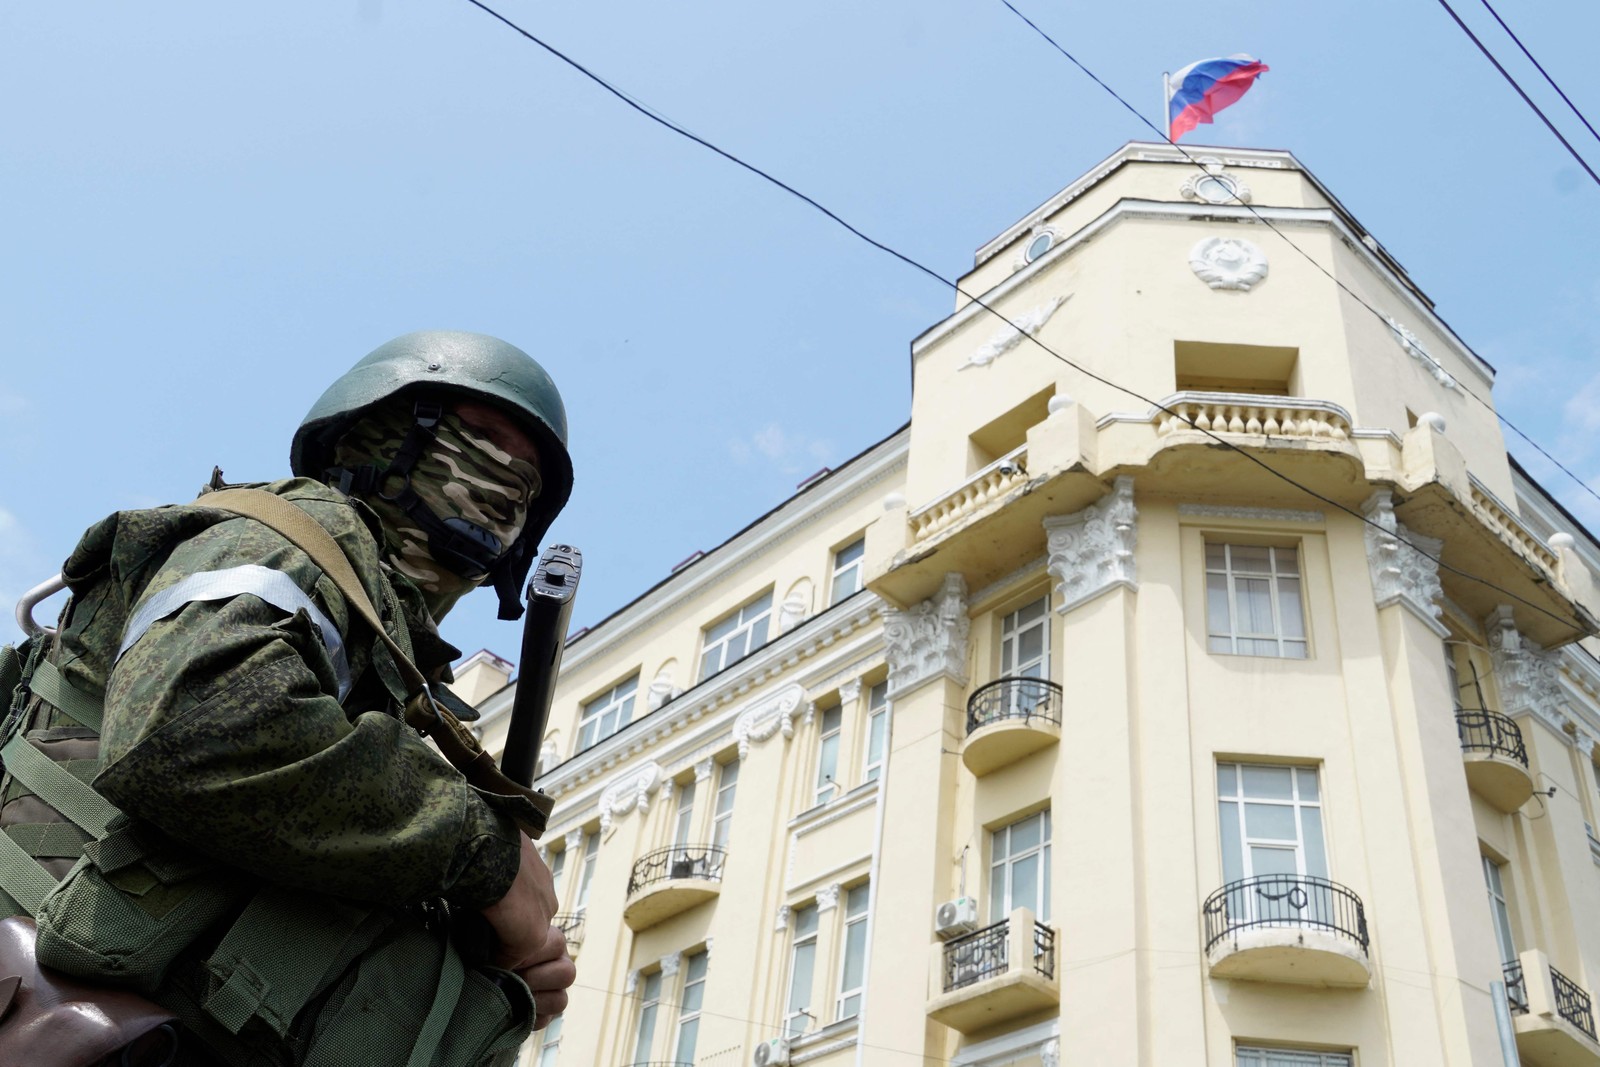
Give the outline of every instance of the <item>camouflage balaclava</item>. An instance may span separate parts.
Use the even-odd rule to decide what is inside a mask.
[[[497,538],[501,546],[510,547],[522,532],[530,502],[538,495],[542,480],[535,465],[511,455],[447,408],[411,473],[410,486],[438,519],[462,518]],[[428,534],[392,499],[404,486],[393,475],[359,496],[379,515],[385,534],[385,561],[420,587],[433,618],[441,620],[455,602],[480,584],[485,576],[463,576],[436,561],[430,553]],[[340,439],[334,449],[334,465],[352,470],[370,465],[382,470],[392,461],[415,421],[412,401],[398,398],[370,409]]]

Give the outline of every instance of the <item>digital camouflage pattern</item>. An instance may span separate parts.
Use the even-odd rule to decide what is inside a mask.
[[[508,548],[516,541],[526,523],[530,503],[540,494],[540,474],[534,465],[507,453],[488,438],[465,424],[459,415],[447,409],[435,428],[436,434],[412,469],[411,486],[440,520],[457,515],[486,529]],[[393,501],[380,494],[397,494],[401,488],[392,477],[361,498],[379,514],[386,535],[385,560],[419,586],[436,619],[476,585],[436,563],[429,554],[428,538]],[[385,467],[394,457],[414,423],[413,403],[402,398],[374,407],[345,433],[334,449],[334,465],[354,470],[363,466]]]

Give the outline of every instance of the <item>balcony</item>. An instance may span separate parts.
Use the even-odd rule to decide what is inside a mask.
[[[1597,1040],[1592,1002],[1589,994],[1551,965],[1543,952],[1532,950],[1520,953],[1518,960],[1504,965],[1504,974],[1519,1056],[1527,1067],[1594,1067],[1600,1064],[1600,1044]]]
[[[1060,996],[1057,974],[1056,933],[1052,927],[1036,921],[1031,908],[1014,909],[1006,919],[978,931],[934,946],[931,973],[936,980],[927,1005],[928,1016],[962,1033],[970,1033],[1029,1014],[1058,1008]]]
[[[1533,784],[1521,729],[1509,717],[1495,711],[1457,708],[1456,718],[1469,786],[1497,809],[1507,813],[1516,811],[1532,796]]]
[[[569,954],[575,957],[582,944],[584,936],[584,925],[585,915],[582,911],[574,913],[559,913],[553,916],[553,924],[560,928],[564,935]]]
[[[982,513],[993,503],[1029,481],[1026,468],[1027,449],[1025,445],[1016,449],[977,472],[956,489],[920,508],[908,516],[911,540],[914,544],[932,539]]]
[[[1368,930],[1362,902],[1352,890],[1324,878],[1298,875],[1263,875],[1232,882],[1210,895],[1202,909],[1211,977],[1343,988],[1365,988],[1371,977]]]
[[[623,918],[631,930],[639,931],[698,905],[719,895],[725,852],[723,848],[711,845],[674,845],[647,853],[633,864]]]
[[[967,736],[960,749],[963,762],[974,775],[981,777],[1059,741],[1061,733],[1063,690],[1059,684],[1044,679],[1012,677],[1000,679],[978,688],[968,700]]]

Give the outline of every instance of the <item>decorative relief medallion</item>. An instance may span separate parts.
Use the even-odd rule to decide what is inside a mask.
[[[1111,493],[1096,503],[1072,515],[1047,517],[1043,524],[1047,533],[1048,571],[1057,579],[1058,611],[1064,613],[1118,585],[1138,591],[1135,552],[1137,537],[1137,514],[1133,494],[1133,478],[1123,475],[1115,480]]]
[[[937,595],[905,611],[885,610],[884,637],[890,671],[890,697],[895,698],[924,683],[943,676],[962,684],[967,682],[966,661],[970,622],[967,611],[967,592],[965,580],[960,573],[948,573]]]
[[[663,664],[650,684],[647,691],[646,706],[649,711],[655,711],[684,691],[675,684],[674,675],[677,660],[670,660]]]
[[[802,622],[808,617],[812,601],[812,587],[809,579],[801,579],[792,587],[779,607],[778,618],[778,633],[787,633]]]
[[[607,831],[615,818],[628,813],[636,808],[642,813],[648,812],[650,799],[665,781],[665,775],[660,765],[654,762],[649,762],[624,772],[612,780],[600,796],[599,803],[602,834]]]
[[[1560,682],[1559,654],[1544,652],[1538,644],[1527,639],[1515,627],[1512,608],[1503,604],[1489,615],[1485,622],[1491,654],[1491,662],[1503,706],[1500,711],[1511,716],[1530,711],[1558,731],[1565,731],[1570,721],[1564,711],[1565,697]]]
[[[1392,317],[1388,317],[1387,322],[1404,351],[1424,367],[1433,378],[1445,388],[1464,391],[1457,381],[1428,351],[1416,334]]]
[[[1407,606],[1442,637],[1449,633],[1441,621],[1443,592],[1438,573],[1437,557],[1442,548],[1442,541],[1426,537],[1409,530],[1394,517],[1391,490],[1381,488],[1369,498],[1362,510],[1370,523],[1364,527],[1365,543],[1375,600],[1379,608],[1398,602]]]
[[[1201,240],[1192,249],[1189,258],[1191,268],[1197,276],[1211,288],[1247,291],[1264,279],[1268,272],[1268,264],[1265,254],[1252,242],[1239,238],[1212,237]]]
[[[957,370],[987,366],[1022,342],[1025,336],[1035,336],[1049,320],[1058,308],[1068,300],[1070,296],[1060,296],[1043,305],[1023,314],[1013,317],[983,345],[974,352]]]
[[[804,689],[798,683],[792,683],[771,694],[757,699],[735,717],[733,735],[738,744],[740,759],[746,758],[753,743],[765,742],[780,732],[787,742],[794,734],[793,716],[805,697]]]

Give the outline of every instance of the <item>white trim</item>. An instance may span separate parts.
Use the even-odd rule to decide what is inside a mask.
[[[1262,507],[1241,507],[1195,503],[1179,503],[1178,512],[1181,518],[1226,519],[1273,522],[1317,524],[1325,521],[1324,513],[1317,510],[1298,510]]]
[[[1112,412],[1102,416],[1096,422],[1097,431],[1117,422],[1150,423],[1165,409],[1184,403],[1207,403],[1264,407],[1280,407],[1318,411],[1338,416],[1349,426],[1354,422],[1347,410],[1332,401],[1310,398],[1186,390],[1170,394],[1157,401],[1143,415],[1133,412]],[[1180,431],[1189,431],[1193,427],[1180,427]]]

